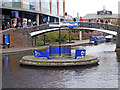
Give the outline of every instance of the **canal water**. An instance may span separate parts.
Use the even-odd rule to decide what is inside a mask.
[[[73,47],[76,49],[83,49],[83,48],[87,50],[87,55],[90,55],[99,57],[100,59],[99,65],[93,66],[88,66],[66,67],[42,67],[24,66],[19,66],[19,61],[22,57],[23,56],[33,54],[30,52],[21,53],[10,55],[3,55],[3,78],[2,76],[3,82],[3,88],[118,88],[118,65],[116,52],[114,52],[115,50],[116,44],[111,42],[109,43],[105,43],[94,46],[95,45],[89,45]]]

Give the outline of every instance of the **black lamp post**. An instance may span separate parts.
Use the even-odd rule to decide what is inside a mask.
[[[61,31],[59,26],[59,56],[61,56]]]

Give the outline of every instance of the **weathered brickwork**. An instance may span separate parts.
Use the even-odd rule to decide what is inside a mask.
[[[9,30],[2,33],[4,35],[8,35],[9,33],[10,37],[10,47],[31,47],[32,45],[32,38],[28,32],[28,30],[26,29],[19,29],[15,30],[17,29],[11,29],[13,30]]]

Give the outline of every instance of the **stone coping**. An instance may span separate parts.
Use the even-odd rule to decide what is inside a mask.
[[[64,63],[77,62],[81,62],[94,60],[99,59],[97,57],[89,56],[84,57],[75,59],[74,58],[70,59],[66,57],[67,58],[59,58],[49,59],[49,61],[46,57],[40,58],[39,59],[34,57],[34,55],[32,56],[26,56],[22,57],[22,60],[29,61],[40,62],[44,62],[55,63],[53,62],[58,63]]]
[[[98,64],[99,60],[99,58],[91,56],[87,56],[82,58],[74,59],[66,59],[68,58],[64,59],[53,59],[55,60],[51,59],[50,60],[44,59],[45,60],[41,59],[37,59],[37,57],[35,61],[33,58],[33,55],[32,57],[31,55],[32,59],[30,57],[29,59],[27,58],[31,56],[25,56],[20,60],[20,65],[25,65],[40,66],[77,66],[81,65],[79,66],[84,65],[89,65]]]

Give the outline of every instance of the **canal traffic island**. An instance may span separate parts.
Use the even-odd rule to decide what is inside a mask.
[[[53,59],[48,60],[47,58],[43,57],[39,59],[35,57],[34,58],[34,54],[33,56],[24,56],[20,61],[20,65],[26,65],[41,66],[77,66],[90,65],[94,65],[98,64],[99,60],[98,58],[91,56],[86,56],[82,58],[73,59],[67,58],[65,58],[61,57],[63,58],[57,57]]]
[[[94,65],[98,64],[99,60],[99,58],[98,57],[86,55],[86,50],[82,49],[79,49],[75,50],[75,53],[71,52],[72,50],[71,51],[71,46],[69,45],[60,46],[58,45],[50,45],[48,49],[43,50],[45,51],[40,50],[42,51],[34,49],[34,55],[28,56],[21,57],[23,58],[20,61],[20,65],[25,65],[40,66],[77,66],[90,65]]]

